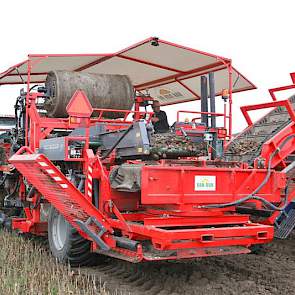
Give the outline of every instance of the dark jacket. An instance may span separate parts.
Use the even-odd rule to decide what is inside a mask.
[[[164,111],[160,110],[160,111],[156,113],[155,111],[154,116],[158,118],[160,120],[157,122],[153,122],[153,126],[156,133],[161,133],[170,131],[169,130],[169,126],[166,113]]]

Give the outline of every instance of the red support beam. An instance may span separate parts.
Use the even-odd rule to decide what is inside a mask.
[[[73,71],[82,71],[88,68],[96,65],[109,59],[113,57],[115,55],[110,55],[108,56],[102,57],[97,60],[94,61],[78,68]]]
[[[185,72],[178,69],[173,68],[158,64],[153,63],[148,61],[143,60],[132,57],[121,55],[120,54],[116,56],[118,57],[132,61],[140,63],[151,66],[159,68],[166,70],[171,71],[178,73],[185,73]]]
[[[182,82],[180,80],[176,79],[176,81],[191,93],[197,98],[200,99],[200,96],[186,85]]]
[[[275,88],[269,89],[269,92],[273,100],[273,101],[277,101],[277,99],[274,93],[276,92],[288,90],[293,89],[295,89],[295,85],[287,85],[289,86],[284,86]]]
[[[286,108],[289,113],[290,117],[294,123],[295,121],[295,113],[291,104],[289,101],[290,100],[284,100],[282,101],[275,101],[268,103],[259,104],[253,105],[243,106],[240,108],[245,118],[247,123],[249,126],[253,125],[253,123],[248,113],[250,111],[256,110],[269,108],[274,107],[282,106],[286,107]]]
[[[218,61],[218,62],[208,65],[195,69],[181,73],[176,74],[172,75],[159,79],[154,80],[141,84],[136,85],[134,86],[137,90],[141,90],[147,88],[151,86],[155,87],[155,86],[155,84],[160,84],[160,85],[156,85],[156,86],[160,86],[162,85],[159,83],[164,82],[165,85],[170,80],[172,80],[172,82],[176,81],[176,79],[181,80],[183,80],[182,77],[192,74],[195,74],[200,72],[218,67],[224,65],[221,61]],[[188,77],[184,79],[191,78],[192,77]]]

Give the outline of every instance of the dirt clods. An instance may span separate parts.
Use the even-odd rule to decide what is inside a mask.
[[[117,292],[122,294],[175,295],[179,294],[190,295],[220,295],[224,294],[229,295],[245,295],[294,294],[295,286],[294,274],[295,272],[295,236],[287,240],[276,240],[271,244],[265,246],[261,253],[257,254],[240,255],[217,257],[210,257],[192,260],[170,261],[155,262],[138,264],[133,264],[121,261],[108,260],[106,265],[100,267],[84,269],[87,273],[94,274],[105,282],[108,289],[112,292]],[[118,272],[118,268],[125,271]]]

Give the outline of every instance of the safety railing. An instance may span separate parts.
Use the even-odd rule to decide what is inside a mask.
[[[226,119],[230,117],[224,113],[211,112],[193,111],[180,110],[178,111],[177,112],[177,122],[180,122],[180,114],[191,114],[204,115],[208,115],[209,118],[214,117],[212,116],[218,117],[222,117],[224,118],[223,123],[224,126],[220,126],[226,128]],[[201,119],[201,116],[190,119],[192,120],[190,121],[192,122],[196,122],[196,121]]]
[[[134,119],[144,119],[148,122],[150,122],[153,112],[138,111],[132,110],[111,109],[93,108],[93,113],[97,113],[97,117],[94,117],[93,120],[100,122],[112,123],[113,122],[126,123],[130,123],[130,124],[134,122]],[[107,113],[111,113],[115,115],[119,113],[123,114],[123,117],[116,119],[108,119],[103,116]],[[128,119],[128,115],[132,115],[132,118]]]
[[[250,119],[249,111],[259,110],[264,109],[282,106],[280,107],[285,107],[289,114],[293,122],[295,122],[295,113],[291,104],[289,100],[283,100],[281,101],[274,101],[267,103],[257,104],[253,105],[243,106],[240,108],[242,113],[244,116],[248,125],[250,126],[253,125],[253,122],[251,118]]]

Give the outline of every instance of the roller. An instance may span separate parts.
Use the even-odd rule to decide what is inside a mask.
[[[48,73],[45,84],[49,98],[44,102],[44,107],[47,112],[47,116],[52,117],[67,117],[66,107],[75,91],[79,89],[84,91],[88,98],[93,108],[119,109],[126,110],[130,110],[134,102],[134,91],[130,79],[125,75],[118,75],[100,74],[86,73],[67,71],[53,71]],[[125,115],[122,113],[110,113],[104,113],[104,118],[119,118]]]

